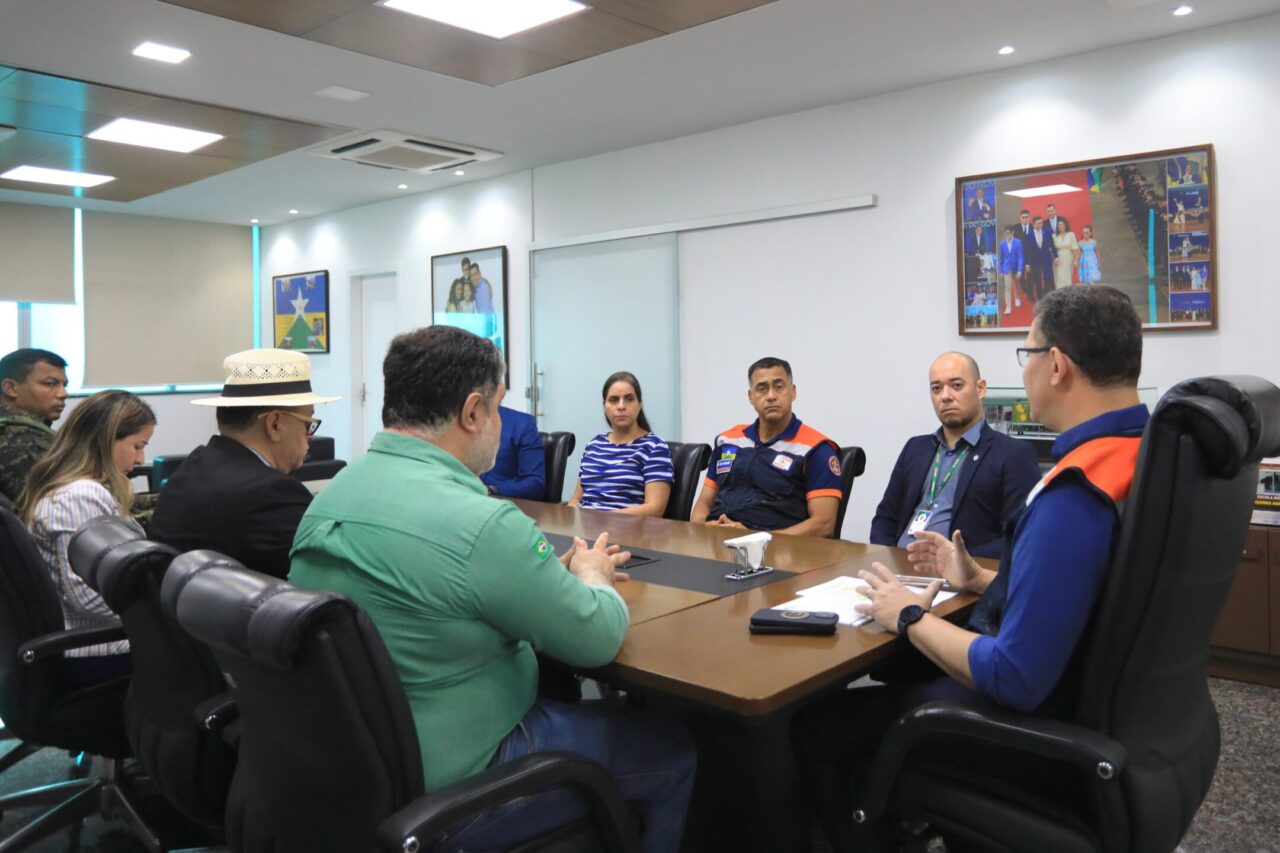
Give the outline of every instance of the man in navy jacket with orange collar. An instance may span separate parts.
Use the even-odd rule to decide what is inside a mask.
[[[999,557],[1002,549],[1004,525],[1013,517],[1040,476],[1036,452],[1030,444],[995,431],[984,423],[982,400],[987,390],[976,361],[965,353],[948,352],[935,359],[929,370],[930,395],[941,426],[935,433],[913,437],[903,447],[871,526],[870,543],[905,547],[916,539],[916,530],[932,531],[948,537],[960,529],[972,555]]]

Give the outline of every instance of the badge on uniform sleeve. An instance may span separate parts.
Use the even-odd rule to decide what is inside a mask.
[[[789,456],[780,453],[775,456],[772,463],[773,467],[785,472],[790,470],[793,464],[793,459]]]
[[[831,456],[828,461],[828,465],[831,472],[834,476],[839,477],[843,474],[841,468],[838,458],[835,456]]]
[[[722,453],[716,464],[716,475],[722,475],[727,474],[730,470],[736,458],[737,451],[736,447],[727,446],[722,449]]]
[[[553,549],[552,547],[545,538],[540,537],[538,541],[534,546],[534,550],[538,557],[543,558],[551,554]]]

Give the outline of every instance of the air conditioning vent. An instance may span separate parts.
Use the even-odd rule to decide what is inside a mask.
[[[375,131],[349,135],[308,149],[310,153],[330,159],[338,159],[379,168],[421,173],[427,173],[495,159],[502,155],[498,152],[464,146],[455,143],[417,137],[394,131]]]

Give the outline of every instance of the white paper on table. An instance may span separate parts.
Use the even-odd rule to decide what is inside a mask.
[[[842,576],[819,585],[797,591],[798,598],[775,607],[780,610],[796,610],[808,612],[835,612],[840,623],[855,627],[871,620],[870,615],[859,613],[855,610],[856,605],[871,601],[861,592],[868,587],[866,582],[858,578]],[[939,592],[933,602],[936,606],[954,596],[956,592]]]

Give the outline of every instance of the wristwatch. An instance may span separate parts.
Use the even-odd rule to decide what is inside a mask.
[[[902,636],[906,636],[910,626],[918,622],[927,611],[922,606],[913,604],[903,607],[898,616],[897,627],[897,633]]]

